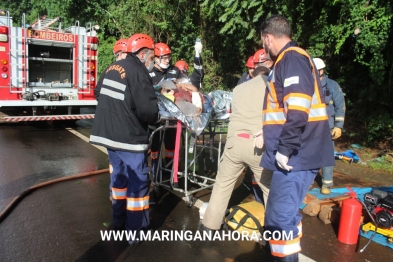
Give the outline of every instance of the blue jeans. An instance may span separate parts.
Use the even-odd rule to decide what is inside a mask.
[[[323,167],[321,168],[322,172],[322,186],[328,187],[333,186],[333,172],[334,166],[329,166],[327,167]],[[334,141],[332,141],[333,149],[334,147]]]

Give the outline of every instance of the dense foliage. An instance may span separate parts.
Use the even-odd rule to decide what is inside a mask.
[[[347,111],[346,132],[351,138],[361,138],[360,142],[368,143],[385,139],[393,135],[393,105],[392,101],[393,71],[393,17],[392,2],[388,0],[329,0],[325,1],[297,0],[276,1],[272,0],[151,0],[142,1],[132,0],[42,0],[38,1],[26,0],[3,0],[0,4],[0,9],[9,10],[16,24],[20,23],[18,18],[22,13],[26,13],[26,21],[33,21],[40,15],[46,14],[50,17],[61,16],[64,24],[73,25],[77,19],[81,25],[90,22],[101,25],[99,33],[100,46],[99,67],[101,71],[113,61],[112,47],[116,39],[140,32],[148,33],[158,42],[166,42],[173,51],[173,60],[184,59],[192,65],[194,41],[196,37],[200,37],[204,46],[203,58],[206,75],[203,85],[204,93],[215,89],[230,89],[234,87],[244,68],[245,60],[261,47],[258,26],[271,14],[283,14],[291,21],[294,39],[314,56],[326,60],[328,75],[339,83],[346,94]]]

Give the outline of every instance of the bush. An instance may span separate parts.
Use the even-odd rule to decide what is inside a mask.
[[[393,120],[392,116],[387,113],[383,113],[383,114],[374,115],[367,121],[366,130],[366,143],[369,144],[376,142],[387,141],[385,140],[390,140],[391,144],[393,140],[388,138],[393,136]]]

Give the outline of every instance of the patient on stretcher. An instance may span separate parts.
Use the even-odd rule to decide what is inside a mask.
[[[201,114],[202,112],[204,100],[202,95],[195,86],[193,86],[190,82],[183,79],[179,79],[175,81],[175,83],[169,80],[164,80],[158,84],[161,88],[161,94],[172,101],[182,112],[186,116],[196,116]]]

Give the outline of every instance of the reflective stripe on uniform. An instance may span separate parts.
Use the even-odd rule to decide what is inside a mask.
[[[168,158],[173,158],[174,156],[174,150],[171,150],[165,149],[165,157]]]
[[[144,196],[146,197],[138,198],[127,198],[127,210],[132,211],[141,211],[149,208],[149,196]]]
[[[254,174],[252,174],[251,178],[252,176],[252,183],[253,185],[257,185],[258,184],[255,178]]]
[[[203,66],[201,65],[196,65],[194,62],[194,69],[199,69],[199,70],[203,69]]]
[[[285,97],[284,98],[284,103],[288,104],[287,105],[287,108],[293,110],[297,110],[302,111],[308,114],[310,110],[311,104],[311,97],[305,94],[297,93],[291,93]]]
[[[311,109],[309,114],[308,121],[309,122],[317,121],[328,120],[327,112],[326,110],[326,106],[323,104],[318,104],[316,105],[312,105]]]
[[[122,100],[124,100],[124,94],[117,92],[113,91],[103,87],[104,88],[101,88],[100,94],[102,95],[106,95],[111,97],[115,99]]]
[[[126,85],[113,80],[112,80],[105,78],[103,81],[103,85],[106,85],[116,89],[120,91],[124,92],[126,88]]]
[[[158,157],[158,151],[154,151],[154,153],[152,150],[151,154],[151,158],[153,159],[157,159]]]
[[[280,257],[284,257],[301,251],[300,241],[300,237],[298,237],[292,240],[269,240],[271,250],[271,254],[274,256]]]
[[[137,144],[139,145],[123,143],[115,141],[105,138],[97,136],[91,135],[90,136],[90,142],[97,143],[111,147],[118,149],[123,149],[133,151],[143,151],[147,150],[149,145],[147,144]]]
[[[268,124],[284,124],[286,120],[286,115],[283,108],[279,109],[268,109],[263,111],[263,125]]]
[[[344,121],[344,117],[342,116],[338,117],[335,117],[335,121],[342,121],[343,122]]]
[[[126,198],[127,188],[116,188],[112,187],[112,199],[119,200],[125,200]]]
[[[297,47],[291,47],[283,51],[278,58],[275,64],[282,59],[283,55],[288,51],[295,51],[307,57],[313,70],[312,69],[312,73],[314,78],[314,93],[312,97],[306,94],[298,93],[292,93],[283,98],[285,108],[280,108],[279,105],[275,88],[273,81],[269,82],[268,90],[269,89],[267,100],[266,108],[263,112],[263,125],[267,125],[284,124],[286,121],[286,110],[298,110],[304,112],[308,114],[308,122],[327,120],[328,118],[326,110],[326,105],[321,102],[321,98],[319,92],[318,86],[313,63],[309,55],[303,50]]]

